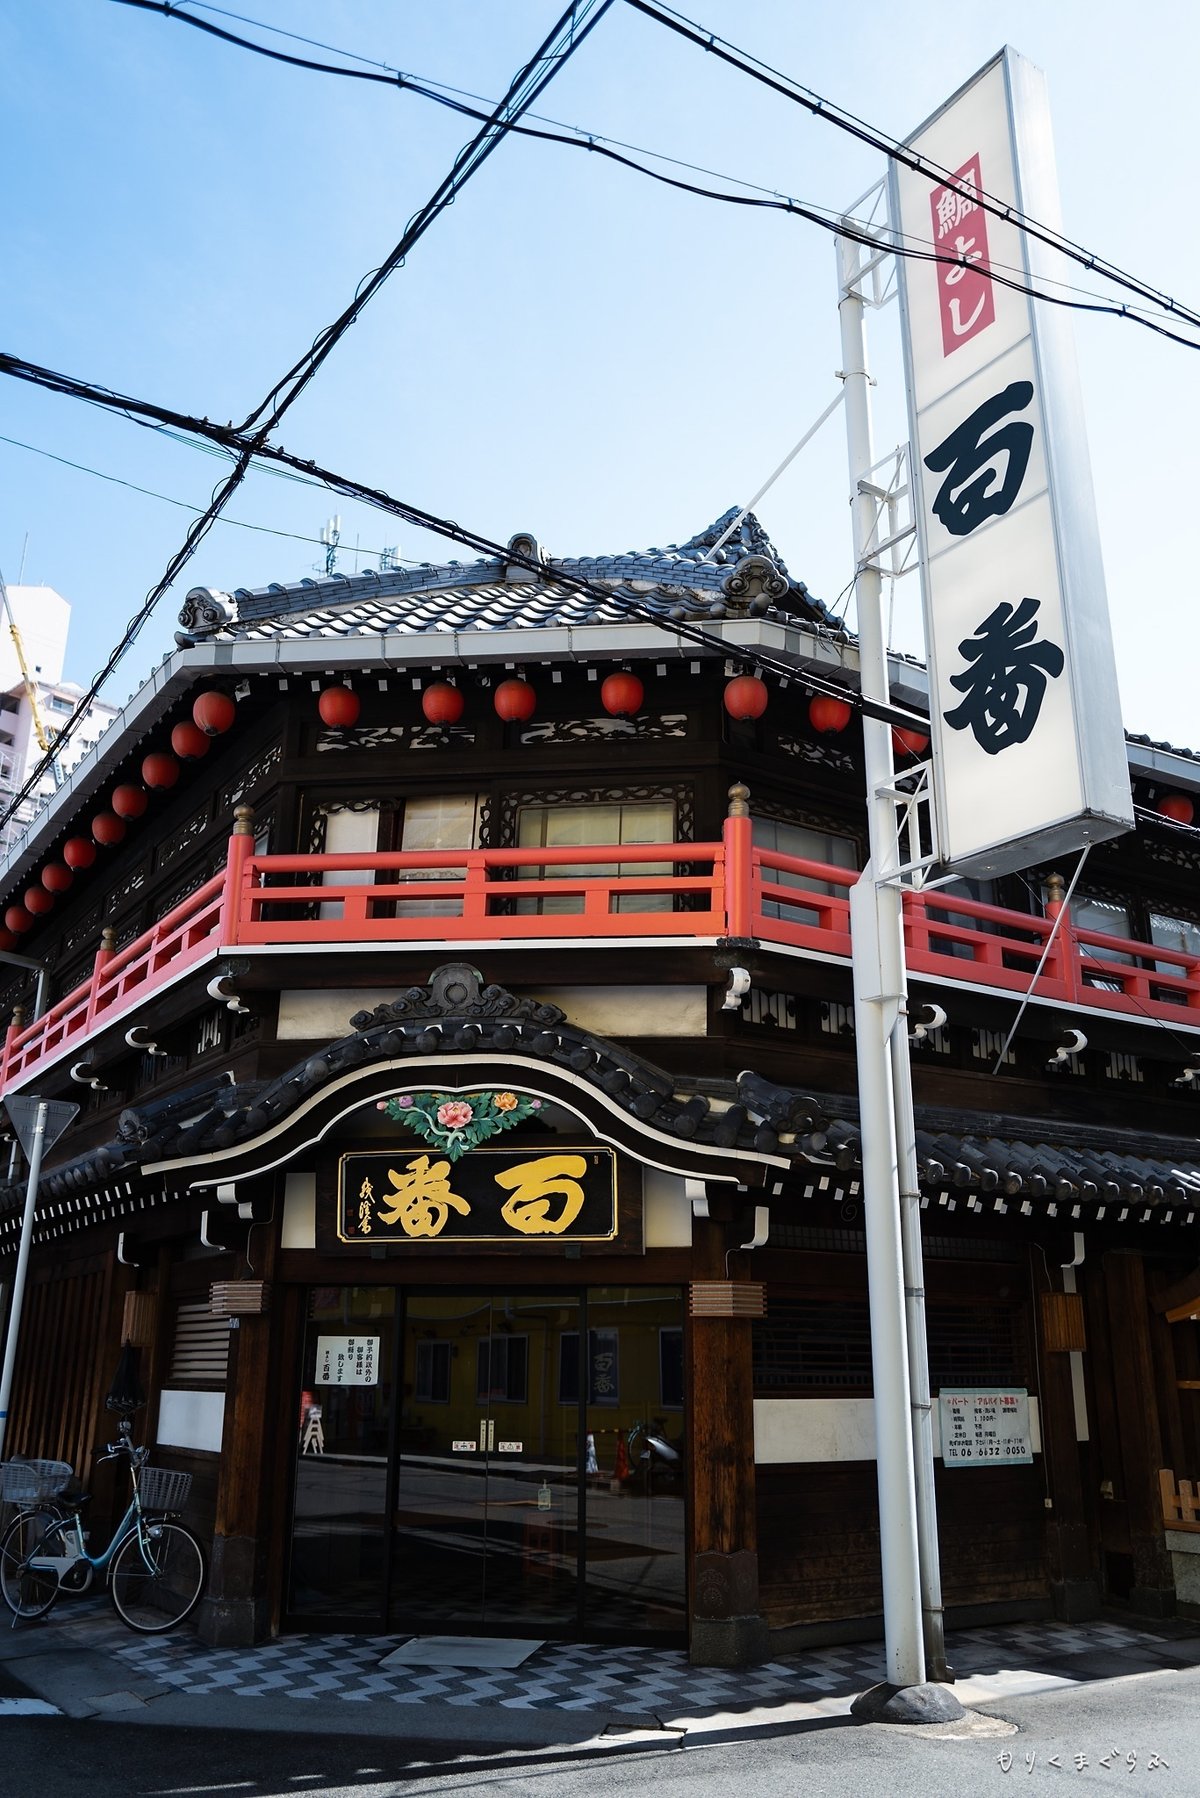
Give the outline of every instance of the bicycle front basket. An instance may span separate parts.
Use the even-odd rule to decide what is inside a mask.
[[[144,1467],[140,1472],[139,1485],[142,1505],[146,1510],[176,1512],[183,1511],[189,1496],[193,1476],[189,1473],[154,1467]]]
[[[74,1476],[72,1466],[56,1461],[36,1459],[27,1461],[12,1461],[0,1465],[0,1501],[23,1506],[52,1498],[62,1493]]]

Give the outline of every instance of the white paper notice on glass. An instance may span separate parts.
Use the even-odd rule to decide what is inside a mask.
[[[985,1389],[941,1389],[939,1396],[942,1459],[945,1466],[994,1466],[1032,1463],[1033,1457],[1028,1393],[1026,1389],[1013,1387]]]
[[[315,1384],[339,1386],[373,1386],[379,1383],[379,1337],[363,1335],[322,1335],[317,1337]]]

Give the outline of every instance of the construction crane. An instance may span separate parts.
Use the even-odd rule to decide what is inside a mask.
[[[29,669],[19,628],[13,611],[4,577],[0,571],[0,599],[14,646],[23,682],[30,706],[34,731],[39,748],[44,755],[50,751],[53,739],[46,727],[39,699],[37,685]]]

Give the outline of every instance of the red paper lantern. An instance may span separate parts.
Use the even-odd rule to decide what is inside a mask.
[[[119,818],[126,820],[135,820],[144,815],[149,803],[148,795],[144,788],[131,784],[121,784],[113,792],[111,802],[113,810]]]
[[[0,932],[0,952],[11,952],[16,946],[17,939],[15,935],[10,929],[2,928]]]
[[[23,905],[15,904],[8,907],[4,915],[6,927],[17,935],[22,935],[33,929],[35,921],[32,915],[27,911]]]
[[[151,753],[144,758],[141,768],[141,777],[147,788],[156,791],[171,789],[177,783],[180,773],[180,766],[175,756],[160,751]]]
[[[318,711],[323,722],[331,728],[351,728],[358,720],[361,709],[361,702],[353,690],[342,684],[325,688],[320,694],[318,700]]]
[[[33,915],[44,915],[52,909],[55,902],[53,895],[40,885],[35,885],[28,889],[24,896],[25,909]]]
[[[431,724],[447,726],[456,723],[462,716],[465,709],[465,696],[458,688],[447,682],[434,682],[421,693],[421,705],[424,716]]]
[[[921,756],[928,750],[930,741],[928,736],[913,730],[893,726],[891,733],[893,748],[898,755]]]
[[[753,675],[739,675],[727,683],[724,693],[724,707],[732,718],[742,721],[760,718],[767,707],[769,695],[766,684],[758,677]]]
[[[494,708],[501,719],[507,722],[526,722],[533,714],[536,708],[536,692],[528,682],[519,678],[510,678],[499,684],[494,695]]]
[[[60,862],[48,863],[42,870],[40,878],[42,886],[51,893],[60,894],[67,891],[73,883],[74,876],[70,867]]]
[[[96,848],[94,842],[84,837],[73,837],[65,842],[63,848],[63,858],[69,868],[78,871],[90,868],[96,861]]]
[[[808,713],[810,724],[819,733],[840,733],[848,727],[853,714],[853,708],[848,702],[829,695],[816,695],[809,702]]]
[[[125,823],[112,811],[98,813],[92,820],[92,833],[96,842],[103,846],[115,846],[122,841],[126,833]]]
[[[228,731],[234,722],[236,715],[236,704],[230,696],[218,690],[214,689],[201,693],[194,702],[192,713],[194,724],[208,737],[214,737]]]
[[[1185,825],[1192,823],[1194,815],[1194,805],[1191,797],[1181,793],[1168,793],[1159,798],[1156,804],[1156,809],[1162,816]]]
[[[611,673],[601,684],[600,697],[605,710],[611,715],[619,717],[633,717],[640,712],[644,699],[644,687],[642,681],[628,670]]]
[[[200,759],[208,753],[211,746],[210,738],[192,721],[184,721],[173,727],[171,734],[171,745],[175,755],[184,761],[192,761]]]

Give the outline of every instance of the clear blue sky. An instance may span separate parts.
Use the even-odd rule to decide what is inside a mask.
[[[502,539],[528,528],[557,554],[615,551],[682,540],[755,489],[833,395],[838,354],[832,241],[815,226],[684,197],[579,152],[510,139],[364,314],[280,431],[287,446]],[[6,264],[3,348],[213,418],[242,417],[391,246],[470,132],[467,122],[410,95],[276,67],[175,23],[101,0],[11,6],[0,20],[6,87]],[[1192,199],[1199,26],[1195,6],[1161,4],[1136,16],[1109,0],[982,6],[805,6],[789,0],[694,0],[696,17],[893,134],[905,134],[997,49],[1004,37],[1048,72],[1066,229],[1079,240],[1200,308],[1200,250]],[[1200,356],[1114,320],[1079,318],[1077,334],[1127,727],[1200,747],[1193,693],[1200,656],[1193,533]],[[616,4],[537,110],[831,206],[847,204],[881,172],[875,155]],[[75,606],[69,673],[86,681],[181,539],[187,514],[0,442],[0,565],[13,581],[28,531],[27,577],[57,586]],[[498,95],[561,8],[552,0],[233,0],[233,9],[489,96]],[[201,506],[221,470],[214,460],[89,408],[8,382],[0,390],[0,433]],[[794,574],[831,599],[851,573],[843,437],[835,418],[759,508]],[[255,585],[309,574],[319,548],[218,524],[119,672],[110,694],[119,701],[168,646],[186,587]],[[456,552],[372,512],[257,474],[231,504],[231,517],[314,536],[340,510],[344,545],[442,560]],[[880,447],[902,434],[902,387],[890,318],[874,339]],[[919,650],[913,593],[896,611],[901,646]]]

